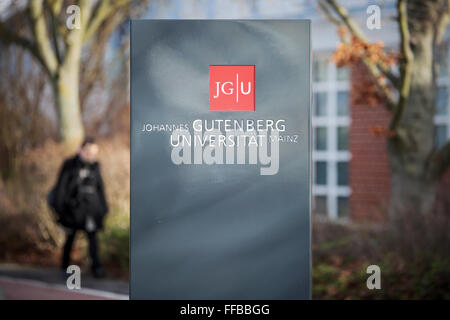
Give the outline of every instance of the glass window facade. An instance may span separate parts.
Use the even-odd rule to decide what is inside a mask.
[[[315,150],[323,151],[327,149],[327,128],[325,127],[318,127],[316,128],[315,129]]]
[[[337,95],[337,115],[340,116],[348,116],[349,114],[349,95],[348,91],[339,91]]]
[[[318,185],[326,185],[327,183],[327,162],[323,161],[319,161],[315,162],[315,183]]]
[[[327,115],[327,94],[324,92],[318,92],[314,94],[314,102],[315,100],[314,107],[315,107],[314,111],[314,115],[318,117],[322,117]]]
[[[338,127],[337,130],[337,149],[340,151],[344,151],[348,150],[348,127]]]
[[[351,191],[349,184],[348,171],[350,157],[349,146],[349,129],[350,125],[349,108],[349,95],[350,89],[348,68],[337,68],[327,55],[315,56],[313,76],[314,107],[312,120],[314,148],[313,152],[314,170],[313,191],[315,206],[315,213],[323,215],[331,219],[337,219],[349,216],[348,202]]]

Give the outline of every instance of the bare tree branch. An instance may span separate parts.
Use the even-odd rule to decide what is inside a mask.
[[[339,27],[346,27],[352,34],[354,36],[362,41],[367,43],[366,39],[352,18],[348,17],[347,11],[333,0],[319,0],[318,3],[322,11],[330,21]],[[362,61],[368,70],[374,80],[374,82],[386,102],[385,107],[390,111],[395,109],[396,102],[393,97],[391,90],[382,79],[382,75],[387,76],[386,73],[382,73],[381,67],[366,57],[361,57]],[[332,13],[329,7],[330,5],[338,14],[341,20],[337,19]],[[389,75],[396,84],[399,79],[388,71]],[[348,39],[345,39],[343,35],[341,35],[341,41],[347,44],[349,43]]]
[[[48,72],[47,68],[35,44],[29,40],[9,30],[5,24],[0,21],[0,40],[8,44],[15,44],[27,50],[37,59],[44,69]]]
[[[325,0],[318,0],[319,7],[321,12],[325,14],[326,17],[331,23],[335,24],[338,28],[344,26],[343,22],[334,16],[327,4],[324,3]]]
[[[108,42],[109,36],[112,32],[123,19],[125,12],[119,10],[117,13],[107,18],[97,31],[94,36],[95,37],[94,44],[88,43],[87,45],[92,47],[91,51],[92,53],[88,60],[83,62],[81,66],[82,74],[82,90],[80,92],[80,96],[81,106],[83,106],[86,99],[98,79],[102,77],[103,73],[103,69],[102,62],[104,49]]]
[[[450,21],[450,1],[447,0],[442,3],[443,7],[437,28],[436,43],[440,44],[442,40],[444,34]]]
[[[58,62],[50,44],[49,38],[48,34],[44,15],[43,10],[43,0],[36,0],[30,2],[29,10],[30,14],[32,30],[36,40],[37,49],[43,61],[46,68],[51,75],[54,75],[56,71],[58,66]]]
[[[51,33],[53,45],[55,51],[55,55],[58,61],[58,64],[60,64],[62,60],[61,49],[60,51],[58,40],[59,33],[58,24],[58,17],[60,13],[62,8],[63,0],[46,0],[46,4],[48,8],[50,13],[51,23]]]
[[[401,78],[401,86],[399,92],[399,100],[392,119],[390,127],[391,130],[396,130],[403,114],[406,101],[409,95],[411,82],[411,65],[414,59],[410,44],[410,33],[408,23],[407,8],[407,4],[406,0],[397,0],[398,22],[401,41],[401,62],[400,66]]]
[[[87,28],[83,39],[85,41],[92,37],[92,36],[103,22],[116,11],[122,7],[126,6],[126,5],[130,4],[131,0],[121,0],[113,1],[109,0],[105,0],[99,2],[94,9],[89,21],[87,24]]]

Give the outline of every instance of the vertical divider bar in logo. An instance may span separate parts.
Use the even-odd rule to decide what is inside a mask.
[[[239,73],[236,73],[236,102],[238,105],[239,97],[239,80],[238,82],[239,78]]]

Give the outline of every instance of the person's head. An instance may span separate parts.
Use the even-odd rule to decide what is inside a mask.
[[[94,137],[87,137],[83,142],[80,148],[79,154],[82,160],[91,163],[96,161],[97,159],[98,151],[99,149]]]

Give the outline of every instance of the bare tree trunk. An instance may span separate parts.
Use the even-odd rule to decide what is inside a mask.
[[[81,23],[68,31],[67,22],[66,1],[55,1],[29,0],[27,8],[5,21],[0,20],[0,42],[8,44],[14,44],[20,46],[29,52],[41,65],[51,80],[58,120],[60,140],[71,149],[76,148],[84,137],[84,130],[80,105],[79,88],[80,58],[83,44],[91,39],[91,54],[100,57],[107,39],[117,26],[136,8],[140,11],[146,8],[148,1],[134,1],[130,0],[114,1],[100,1],[82,0],[76,1],[78,9],[79,19]],[[22,33],[9,27],[9,21],[22,23],[22,18],[27,18],[30,23],[32,38],[24,37]],[[100,30],[102,32],[100,44],[92,39],[93,35]],[[90,81],[94,81],[97,75],[93,73]],[[100,63],[101,59],[97,58],[94,64]]]
[[[392,172],[390,207],[391,212],[391,217],[394,218],[398,217],[401,218],[409,214],[430,214],[434,209],[437,189],[439,184],[435,179],[431,180],[427,180],[420,177],[415,177],[407,173],[398,170]]]
[[[406,100],[405,106],[398,126],[396,136],[388,140],[388,148],[392,175],[391,198],[391,209],[393,214],[400,214],[405,211],[414,210],[425,214],[430,213],[433,209],[439,178],[431,173],[431,156],[434,150],[434,123],[436,87],[436,78],[434,70],[434,52],[435,30],[429,19],[422,18],[423,12],[416,9],[421,5],[410,2],[409,27],[411,36],[410,45],[414,60],[411,64],[411,82],[410,93]]]
[[[72,48],[65,58],[64,62],[59,69],[56,76],[52,79],[55,101],[55,106],[58,117],[59,125],[59,135],[61,140],[69,149],[74,150],[79,146],[84,137],[84,129],[79,100],[79,70],[81,47],[81,41],[78,48]]]

